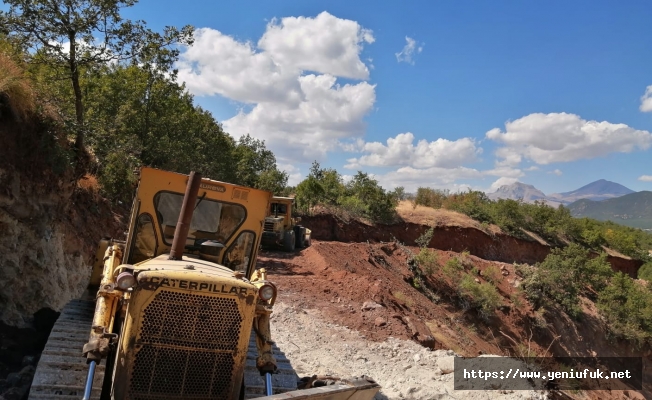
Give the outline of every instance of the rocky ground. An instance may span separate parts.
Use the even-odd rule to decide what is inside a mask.
[[[431,350],[411,341],[391,337],[382,341],[371,341],[358,332],[329,322],[319,311],[312,309],[303,309],[284,302],[291,301],[290,295],[282,296],[282,302],[275,305],[275,311],[272,318],[274,339],[292,362],[299,376],[328,375],[344,378],[363,375],[371,377],[383,387],[375,399],[413,399],[417,400],[444,399],[548,399],[547,395],[541,391],[468,391],[454,390],[453,379],[453,365],[455,354],[452,350]]]

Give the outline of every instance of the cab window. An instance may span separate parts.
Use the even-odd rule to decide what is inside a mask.
[[[279,215],[285,215],[287,212],[287,204],[273,203],[271,205],[271,214],[274,215],[278,212]]]
[[[235,271],[247,271],[250,263],[255,241],[255,236],[254,232],[242,231],[234,243],[228,249],[224,257],[223,262],[225,266]]]
[[[214,200],[198,198],[191,222],[187,244],[193,244],[195,240],[200,239],[216,240],[226,244],[246,218],[246,210],[242,205],[226,203]],[[183,200],[183,195],[178,193],[160,192],[154,197],[154,203],[159,223],[161,227],[164,242],[168,245],[172,243]]]
[[[144,261],[155,256],[157,244],[153,220],[149,214],[141,214],[136,221],[135,232],[133,239],[132,248],[128,263],[133,264]]]

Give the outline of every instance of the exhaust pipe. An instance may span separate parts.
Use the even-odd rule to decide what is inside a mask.
[[[187,186],[175,231],[172,246],[169,257],[169,260],[182,260],[182,258],[187,238],[189,231],[193,213],[198,195],[200,183],[202,178],[200,173],[190,172]]]

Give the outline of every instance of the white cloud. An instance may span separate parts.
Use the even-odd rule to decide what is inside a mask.
[[[645,93],[640,99],[641,100],[640,111],[645,112],[652,112],[652,85],[648,86],[647,87]]]
[[[463,138],[453,141],[440,138],[434,141],[421,140],[414,146],[414,135],[409,132],[399,134],[393,138],[388,138],[386,145],[379,142],[368,142],[362,146],[361,151],[369,154],[356,158],[349,159],[346,168],[355,169],[362,165],[367,166],[410,166],[416,168],[429,168],[433,167],[454,168],[476,160],[482,149],[477,147],[471,138]]]
[[[652,175],[643,175],[639,177],[638,180],[646,182],[652,182]]]
[[[301,173],[298,167],[291,164],[278,163],[277,165],[278,169],[287,173],[288,175],[288,186],[295,186],[302,181],[304,177]]]
[[[518,179],[514,178],[504,177],[502,177],[493,182],[488,190],[488,192],[494,192],[501,187],[505,185],[510,185],[516,182],[518,182]]]
[[[237,137],[248,133],[266,140],[266,144],[282,159],[309,162],[323,157],[326,153],[339,147],[337,140],[364,134],[365,126],[363,119],[375,102],[375,86],[364,82],[354,85],[349,84],[342,86],[336,84],[336,78],[329,75],[307,75],[299,78],[300,87],[306,98],[296,107],[290,107],[285,103],[269,102],[259,103],[248,113],[242,111],[234,117],[223,122],[225,130]]]
[[[615,124],[607,122],[587,121],[574,114],[560,113],[543,114],[535,113],[506,123],[504,132],[497,128],[492,129],[486,133],[486,137],[506,146],[497,150],[496,155],[504,160],[498,162],[508,164],[522,156],[540,164],[549,164],[555,162],[565,162],[593,158],[616,152],[627,153],[637,149],[647,150],[652,144],[652,134],[647,131],[634,129],[624,124]]]
[[[537,166],[530,166],[530,167],[523,169],[526,171],[535,171],[541,169]]]
[[[553,174],[557,176],[560,176],[564,173],[561,170],[557,169],[556,169],[552,171],[547,172],[550,174]]]
[[[374,43],[373,33],[354,21],[337,18],[325,11],[314,18],[290,17],[271,21],[257,44],[237,40],[214,29],[204,28],[196,30],[194,45],[183,50],[178,65],[179,79],[185,82],[190,92],[196,95],[220,95],[252,106],[223,122],[224,129],[236,138],[247,133],[264,140],[280,161],[288,163],[305,162],[323,158],[326,153],[339,147],[339,142],[362,137],[365,129],[364,117],[371,111],[375,102],[375,86],[365,81],[343,85],[337,84],[337,77],[364,79],[369,78],[369,70],[359,57],[364,45]]]
[[[316,18],[296,17],[283,18],[279,24],[275,19],[268,24],[266,32],[258,42],[258,46],[271,56],[278,65],[291,65],[299,69],[356,79],[368,79],[369,71],[367,67],[359,58],[363,43],[372,44],[375,40],[371,30],[361,28],[356,21],[341,19],[323,11]]]
[[[416,41],[411,38],[406,36],[405,38],[407,43],[404,47],[401,52],[395,53],[396,58],[398,62],[406,62],[410,64],[414,65],[413,57],[415,53],[421,53],[423,49],[423,45],[417,45]]]
[[[377,175],[376,178],[383,187],[390,190],[399,186],[403,186],[407,191],[412,192],[416,191],[418,187],[425,187],[456,190],[468,187],[470,186],[466,184],[457,184],[458,180],[482,178],[483,173],[475,169],[465,167],[447,168],[434,167],[421,169],[414,168],[409,166],[400,168],[395,171]]]

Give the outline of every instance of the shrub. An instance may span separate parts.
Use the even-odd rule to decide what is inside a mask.
[[[421,205],[434,208],[441,208],[443,204],[449,193],[448,191],[445,191],[428,188],[420,187],[417,191],[416,195],[414,199],[414,205]]]
[[[450,258],[446,263],[442,269],[443,272],[446,277],[451,280],[453,286],[457,286],[462,276],[464,269],[461,263],[458,258]]]
[[[652,333],[652,292],[646,287],[635,282],[628,276],[619,271],[611,280],[608,286],[598,296],[598,308],[608,323],[610,336],[630,340],[636,343],[640,346],[649,341]]]
[[[652,261],[650,261],[641,266],[638,272],[638,277],[639,279],[643,279],[648,281],[652,281]]]
[[[588,251],[575,244],[571,244],[565,248],[553,250],[542,263],[538,264],[536,269],[523,281],[524,289],[528,298],[536,308],[547,305],[549,301],[557,304],[572,317],[576,318],[580,316],[581,310],[579,299],[580,293],[589,294],[586,286],[591,286],[597,291],[602,290],[613,272],[604,255],[591,259]]]
[[[426,275],[431,275],[434,273],[435,269],[438,265],[438,259],[437,254],[433,251],[426,248],[422,248],[419,253],[415,258],[416,261],[423,270]]]
[[[418,246],[423,248],[428,246],[432,238],[434,231],[435,230],[431,227],[421,235],[415,241],[415,242]]]
[[[502,274],[499,268],[494,265],[490,265],[489,267],[485,268],[484,272],[483,270],[483,275],[485,279],[494,284],[500,280],[502,276]]]
[[[487,316],[492,314],[496,308],[501,305],[501,296],[497,291],[494,285],[490,283],[481,284],[476,282],[472,276],[465,274],[459,283],[458,289],[460,296],[471,304],[471,306],[478,309],[483,314]]]

